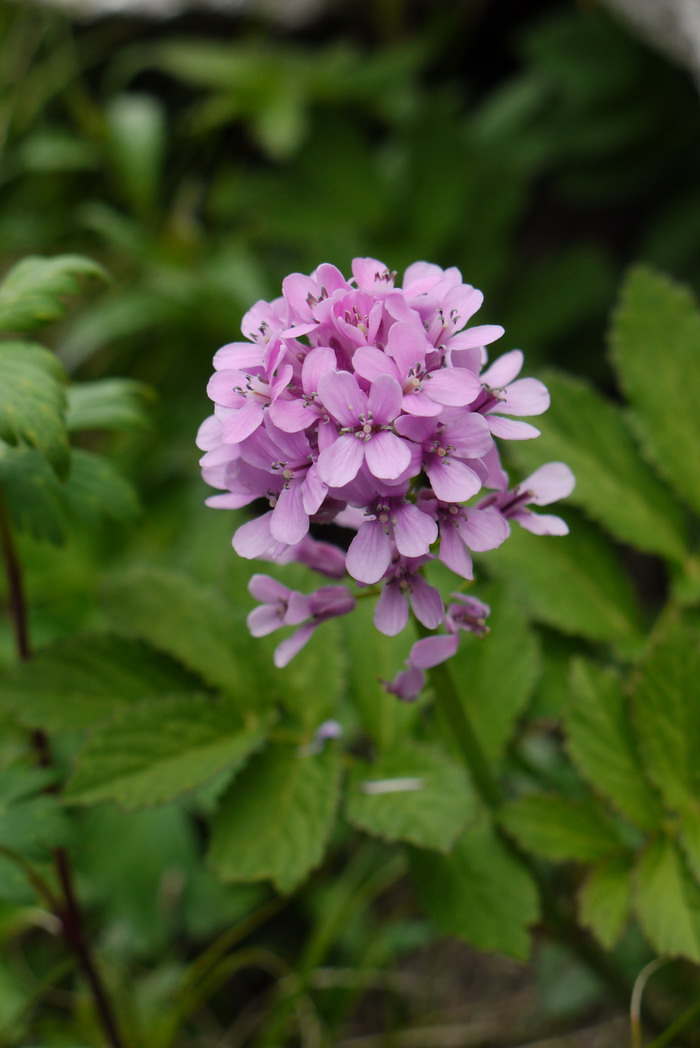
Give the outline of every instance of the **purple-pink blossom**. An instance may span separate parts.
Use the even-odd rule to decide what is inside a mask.
[[[285,278],[279,298],[258,302],[243,316],[243,340],[230,342],[216,353],[208,392],[215,410],[198,431],[203,478],[218,491],[207,500],[210,506],[237,511],[252,507],[256,514],[239,522],[231,541],[239,556],[281,564],[298,562],[335,579],[345,578],[376,599],[374,625],[389,636],[403,631],[411,613],[430,631],[444,625],[448,632],[418,641],[396,688],[409,694],[420,682],[430,659],[454,649],[461,631],[484,632],[485,608],[474,598],[455,598],[446,608],[439,590],[425,577],[426,566],[436,559],[461,578],[473,578],[471,553],[492,550],[508,538],[511,519],[533,532],[561,536],[567,527],[558,517],[531,510],[570,493],[574,477],[563,463],[551,463],[514,486],[503,468],[497,442],[535,438],[539,431],[524,419],[539,415],[549,407],[549,392],[539,380],[520,376],[524,356],[518,349],[490,357],[488,348],[505,333],[500,325],[473,323],[484,295],[463,280],[459,270],[419,261],[408,267],[401,281],[382,261],[357,257],[348,277],[327,262],[308,275],[293,273]],[[324,620],[351,612],[356,596],[344,586],[324,586],[305,596],[266,576],[255,575],[250,592],[261,602],[248,619],[255,636],[286,625],[295,629],[277,648],[274,661],[282,666],[301,649]],[[324,538],[328,524],[344,529],[349,538],[342,546]]]

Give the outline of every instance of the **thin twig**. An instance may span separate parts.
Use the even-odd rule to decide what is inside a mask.
[[[64,938],[76,957],[91,990],[97,1013],[110,1048],[126,1048],[104,986],[93,957],[89,938],[86,934],[82,912],[74,889],[72,872],[68,855],[64,848],[53,848],[53,858],[63,897],[53,911],[60,920]],[[17,653],[20,662],[31,659],[27,604],[24,590],[21,566],[14,544],[6,509],[0,491],[0,554],[4,562],[7,581],[9,614],[15,638]],[[52,768],[53,762],[49,739],[42,730],[36,729],[30,734],[38,765]],[[56,786],[49,786],[48,791],[55,792]]]

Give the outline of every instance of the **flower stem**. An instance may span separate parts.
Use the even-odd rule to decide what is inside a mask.
[[[93,957],[91,945],[85,930],[83,915],[75,892],[70,861],[65,848],[58,847],[53,850],[54,863],[61,890],[62,898],[55,908],[55,915],[60,920],[65,941],[76,957],[91,990],[96,1010],[108,1044],[112,1048],[127,1048],[122,1037],[103,983]],[[23,662],[31,658],[27,605],[20,561],[16,551],[5,505],[0,490],[0,554],[4,563],[7,582],[9,614],[14,634],[18,659]],[[30,734],[38,765],[42,767],[53,767],[53,761],[49,739],[43,730],[36,729]]]
[[[501,790],[491,771],[463,704],[456,690],[451,672],[446,664],[442,663],[429,670],[429,676],[435,692],[436,702],[451,730],[454,738],[460,749],[468,772],[482,800],[489,809],[494,812],[499,808],[502,802]]]

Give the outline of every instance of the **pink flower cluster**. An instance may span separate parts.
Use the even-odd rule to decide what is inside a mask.
[[[509,351],[489,365],[485,347],[504,333],[499,325],[469,325],[484,300],[481,292],[462,282],[461,272],[418,261],[406,270],[401,287],[383,263],[371,258],[354,259],[350,281],[334,266],[325,263],[309,276],[293,274],[284,279],[281,298],[258,302],[243,318],[244,341],[229,343],[217,352],[208,391],[216,412],[202,424],[198,436],[204,480],[222,492],[208,499],[209,506],[237,509],[264,498],[270,509],[237,528],[232,544],[240,556],[281,562],[299,560],[336,579],[347,573],[361,586],[382,585],[374,617],[378,629],[392,636],[405,627],[410,609],[429,630],[446,621],[442,596],[423,578],[422,567],[435,556],[463,580],[473,578],[471,551],[493,550],[508,537],[510,519],[539,534],[565,534],[567,526],[557,517],[532,513],[529,504],[544,505],[571,492],[574,477],[563,463],[549,463],[511,491],[494,439],[521,440],[538,436],[538,429],[518,418],[539,415],[549,406],[549,392],[538,379],[518,377],[524,360],[519,350]],[[284,642],[277,660],[281,665],[303,645],[321,620],[350,611],[355,601],[347,587],[327,587],[304,599],[256,575],[251,592],[266,603],[249,616],[252,633],[305,621],[292,642]],[[355,531],[346,553],[310,536],[310,523],[335,523]],[[456,628],[450,630],[441,647],[456,647]]]

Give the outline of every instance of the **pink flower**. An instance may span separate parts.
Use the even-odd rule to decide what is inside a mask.
[[[542,466],[510,491],[502,491],[488,496],[478,505],[483,508],[494,507],[505,520],[515,520],[524,528],[535,534],[560,536],[568,534],[569,528],[565,521],[555,515],[547,514],[537,514],[529,509],[529,504],[541,506],[566,497],[573,491],[575,484],[574,474],[564,463],[554,462]]]
[[[556,516],[535,514],[529,506],[544,505],[571,492],[573,477],[564,464],[549,464],[512,489],[502,466],[497,441],[534,438],[539,431],[520,418],[538,415],[548,407],[549,393],[538,379],[518,377],[524,360],[521,351],[506,352],[488,366],[486,347],[504,334],[501,326],[473,324],[484,295],[463,280],[460,271],[419,261],[408,268],[401,283],[382,261],[369,257],[354,259],[350,279],[325,262],[309,275],[294,273],[284,279],[280,298],[257,302],[242,319],[243,340],[228,343],[217,352],[208,389],[215,411],[198,430],[202,476],[216,491],[207,504],[232,511],[252,507],[257,513],[237,526],[232,542],[238,555],[281,563],[298,562],[335,579],[348,576],[361,586],[379,586],[374,621],[379,631],[392,636],[405,628],[410,610],[427,629],[436,630],[444,620],[448,633],[418,641],[392,688],[405,699],[421,688],[425,669],[455,652],[459,631],[484,633],[487,608],[474,599],[456,596],[445,611],[441,594],[423,578],[423,566],[436,557],[459,577],[472,579],[471,552],[492,550],[506,540],[512,519],[535,533],[564,534],[567,526]],[[267,576],[254,575],[250,590],[262,603],[248,618],[255,636],[288,625],[296,628],[276,649],[275,663],[285,665],[324,621],[352,610],[355,598],[344,586],[326,586],[308,595],[291,591]],[[347,550],[318,538],[327,524],[352,531]]]
[[[348,613],[354,609],[355,599],[344,586],[323,587],[308,595],[293,591],[267,575],[254,575],[249,582],[249,591],[253,597],[263,603],[248,615],[248,628],[254,637],[264,636],[284,626],[300,626],[295,632],[280,643],[274,652],[274,663],[279,668],[283,668],[304,647],[318,627],[325,621]]]

